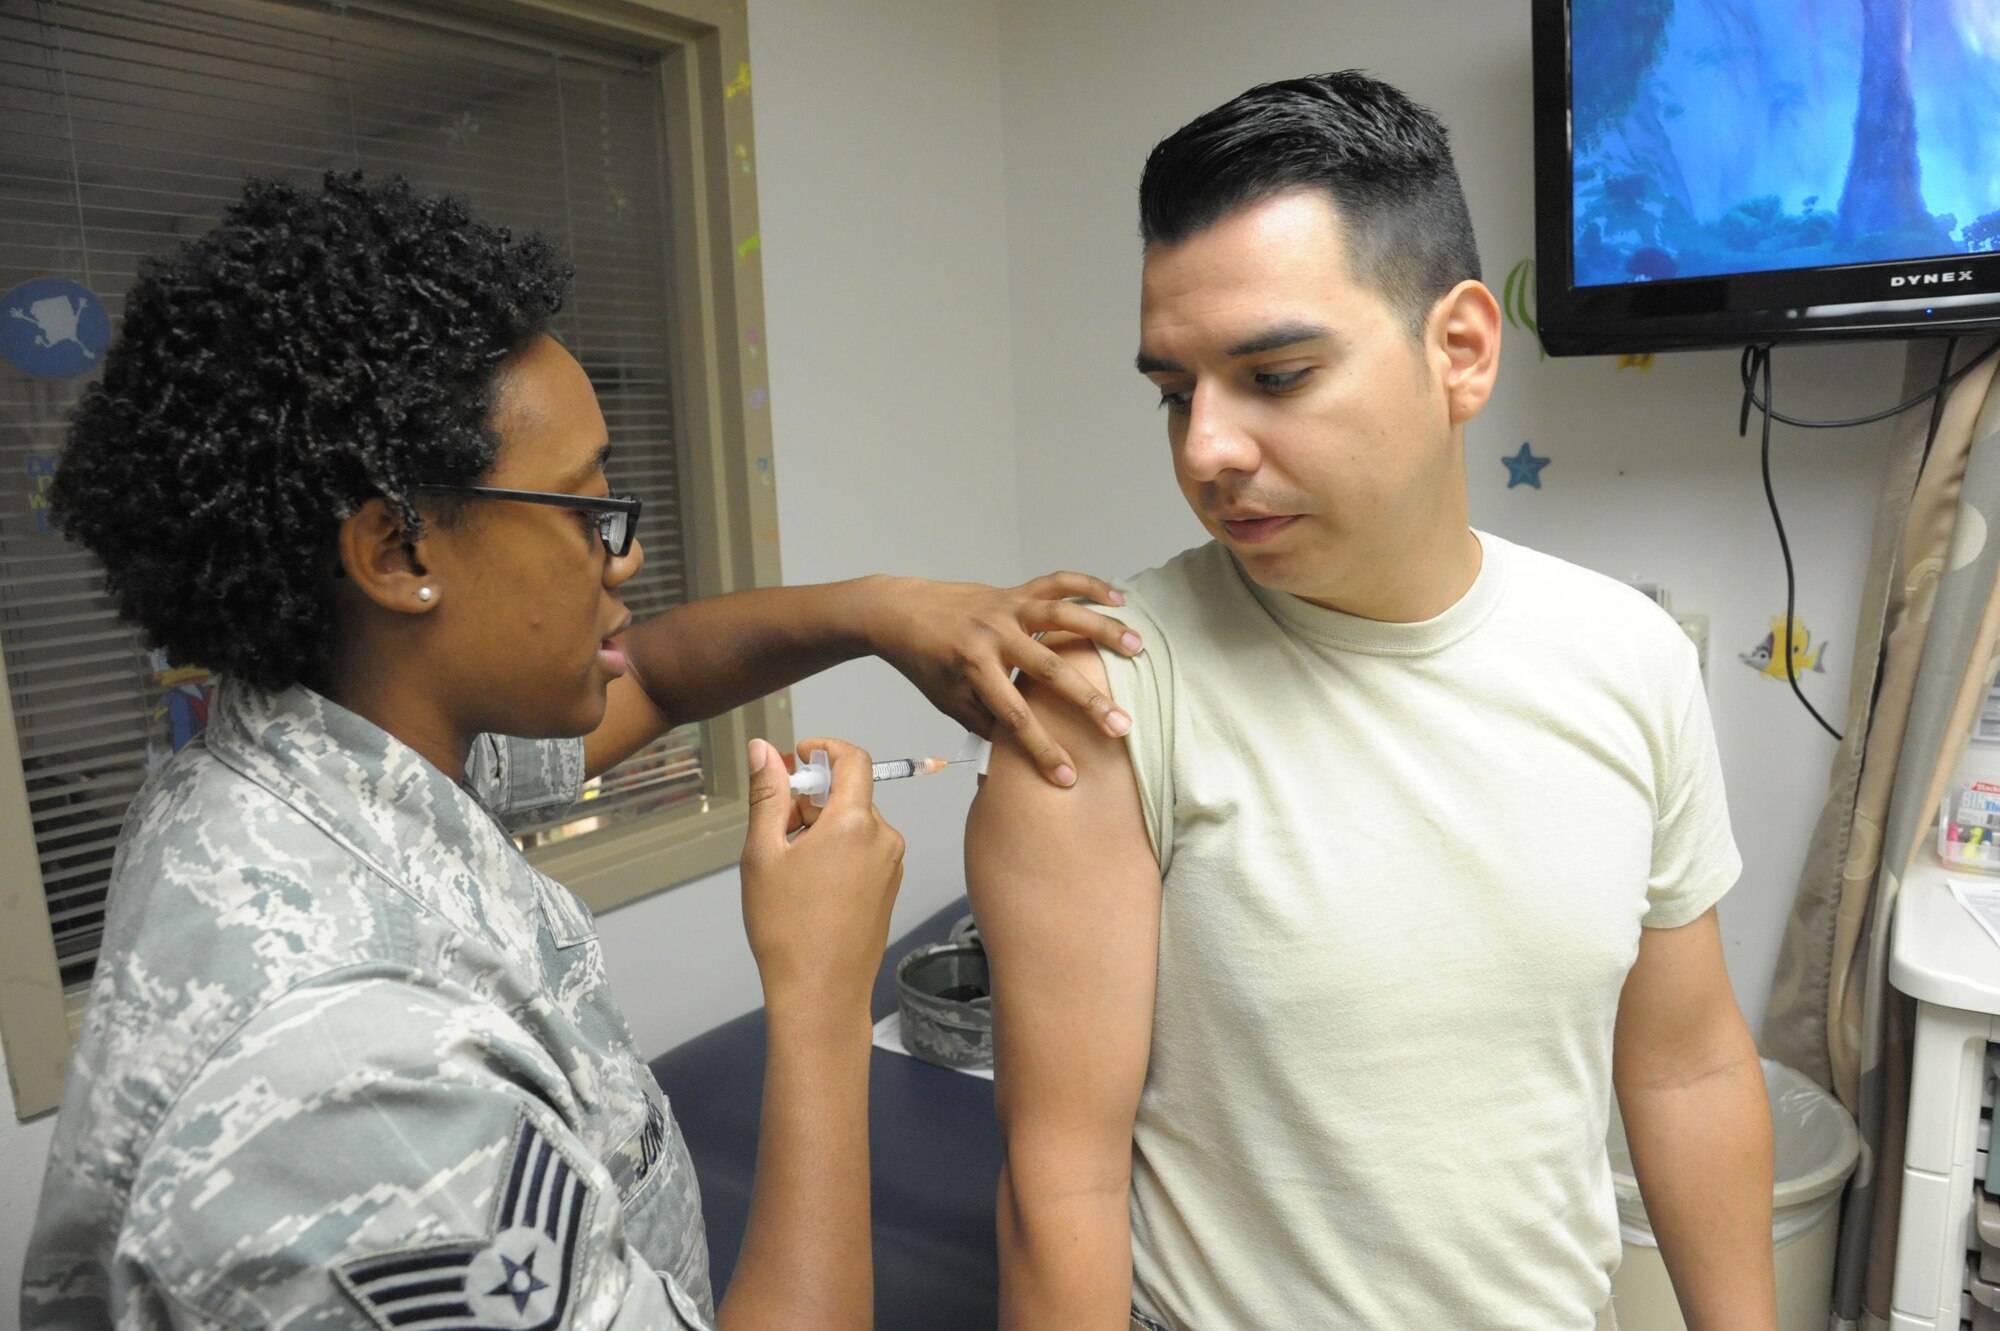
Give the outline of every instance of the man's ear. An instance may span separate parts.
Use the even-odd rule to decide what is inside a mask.
[[[401,521],[382,498],[372,498],[339,524],[336,551],[341,570],[357,592],[384,609],[404,613],[425,613],[437,605],[443,588],[421,562],[419,550],[408,538]]]
[[[1443,383],[1451,425],[1462,425],[1477,416],[1490,399],[1498,372],[1502,330],[1501,310],[1490,289],[1478,280],[1465,280],[1453,288],[1435,305],[1431,319],[1432,346],[1443,362]]]

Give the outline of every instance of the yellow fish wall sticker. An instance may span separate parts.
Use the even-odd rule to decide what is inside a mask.
[[[1739,660],[1764,676],[1781,682],[1787,680],[1787,669],[1783,658],[1777,654],[1776,643],[1785,632],[1786,616],[1778,615],[1771,618],[1771,630],[1753,651],[1739,654]],[[1808,672],[1826,673],[1822,660],[1825,643],[1813,644],[1811,632],[1801,619],[1792,618],[1789,640],[1793,676],[1802,676]]]

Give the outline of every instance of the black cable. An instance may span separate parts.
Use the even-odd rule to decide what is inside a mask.
[[[1767,358],[1773,344],[1757,344],[1745,347],[1740,370],[1745,395],[1739,426],[1739,435],[1747,434],[1748,413],[1753,406],[1764,410],[1772,420],[1798,428],[1846,428],[1875,423],[1902,413],[1924,402],[1941,396],[1979,365],[2000,351],[2000,339],[1955,371],[1941,376],[1937,385],[1891,408],[1871,415],[1849,419],[1827,420],[1808,420],[1791,417],[1769,409],[1767,387],[1765,399],[1759,400],[1755,395],[1752,364],[1753,355],[1760,352]],[[1955,347],[1958,338],[1949,339]]]
[[[1777,505],[1770,469],[1770,445],[1774,413],[1766,405],[1762,414],[1761,463],[1764,490],[1777,533],[1784,565],[1786,584],[1786,609],[1781,631],[1784,635],[1782,641],[1775,630],[1772,636],[1773,652],[1784,657],[1786,677],[1795,695],[1810,714],[1838,742],[1844,737],[1830,725],[1805,696],[1796,678],[1796,666],[1791,649],[1795,632],[1796,576],[1788,539]],[[1746,347],[1745,378],[1762,375],[1765,405],[1771,400],[1770,346]],[[1751,391],[1747,388],[1742,416],[1742,432],[1746,432]]]
[[[1852,420],[1810,421],[1791,418],[1772,410],[1771,344],[1745,346],[1740,369],[1745,392],[1739,417],[1739,435],[1746,435],[1752,405],[1761,409],[1762,422],[1760,456],[1764,491],[1780,545],[1786,577],[1786,603],[1782,643],[1773,633],[1773,651],[1783,653],[1787,681],[1801,704],[1838,743],[1842,738],[1805,696],[1799,684],[1791,648],[1795,626],[1796,586],[1795,568],[1775,494],[1770,465],[1772,425],[1777,420],[1802,428],[1843,428],[1872,423],[1897,415],[1929,400],[1934,404],[1918,472],[1920,476],[1940,428],[1947,390],[2000,348],[2000,339],[1954,373],[1949,369],[1959,341],[1955,336],[1948,341],[1937,385],[1889,410]],[[1763,397],[1759,401],[1756,391],[1758,377],[1762,379]]]

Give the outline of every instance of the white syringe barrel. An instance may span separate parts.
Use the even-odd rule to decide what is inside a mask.
[[[830,760],[825,750],[817,750],[790,778],[790,787],[793,793],[808,796],[816,807],[824,807],[829,797],[831,786]],[[948,765],[939,759],[897,759],[872,763],[871,779],[876,782],[906,778],[941,770]]]

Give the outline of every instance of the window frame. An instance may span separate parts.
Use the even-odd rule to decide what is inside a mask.
[[[697,598],[781,583],[776,492],[769,410],[751,406],[768,400],[767,358],[750,355],[749,332],[765,326],[755,178],[735,166],[734,145],[753,146],[747,18],[742,0],[449,0],[408,7],[385,0],[347,0],[351,7],[473,33],[588,45],[657,58],[665,127],[671,381],[684,474],[685,546],[692,572],[688,593]],[[780,692],[708,721],[704,757],[709,793],[695,808],[664,811],[532,850],[529,861],[600,913],[724,869],[738,860],[748,819],[747,742],[760,735],[787,751],[793,741],[788,694]],[[21,848],[0,867],[0,1036],[17,1119],[29,1119],[58,1105],[89,992],[62,989],[10,697],[0,709],[0,847]],[[0,644],[0,686],[9,678]]]

